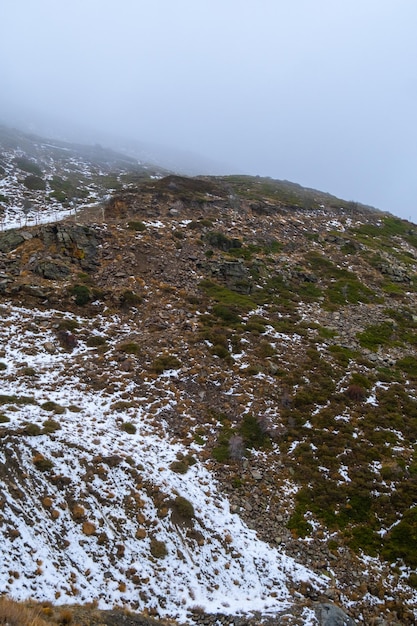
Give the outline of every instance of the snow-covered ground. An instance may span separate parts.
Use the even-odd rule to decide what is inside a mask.
[[[247,528],[238,515],[231,513],[229,503],[220,492],[210,471],[198,460],[184,475],[172,470],[171,464],[191,451],[172,439],[155,417],[152,401],[158,380],[149,383],[149,395],[139,395],[133,384],[110,395],[106,390],[92,391],[84,380],[89,361],[96,358],[96,353],[81,340],[71,354],[60,348],[50,322],[51,318],[62,318],[62,313],[27,309],[8,304],[2,307],[3,322],[0,327],[0,339],[5,367],[1,388],[2,414],[10,420],[0,426],[2,441],[0,456],[2,515],[2,557],[0,565],[0,588],[15,598],[35,598],[63,602],[83,602],[98,600],[101,607],[124,605],[140,610],[152,609],[159,615],[185,620],[191,609],[199,606],[207,612],[231,614],[254,612],[272,613],[289,609],[293,599],[289,589],[295,581],[305,581],[322,590],[327,582],[286,555],[284,549],[273,548],[258,539],[255,532]],[[54,433],[29,436],[22,431],[29,424],[43,428],[50,417],[61,426]],[[194,505],[195,517],[184,519],[175,515],[175,499],[179,495]],[[102,332],[123,330],[116,318],[95,320]],[[115,410],[115,402],[134,398],[134,406]],[[316,624],[313,611],[305,609],[305,624]],[[122,423],[127,421],[137,427],[133,435],[123,431]],[[45,402],[55,402],[60,408],[58,413],[47,412]],[[83,329],[88,329],[92,322],[87,319],[75,318]],[[116,363],[110,360],[106,366],[117,378]],[[53,463],[50,469],[41,471],[44,459]],[[168,395],[159,399],[162,405],[172,403]],[[155,556],[155,546],[161,549],[165,556]]]

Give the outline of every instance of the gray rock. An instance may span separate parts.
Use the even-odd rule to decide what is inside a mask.
[[[73,261],[78,262],[83,269],[91,270],[97,265],[98,247],[98,242],[96,232],[89,227],[78,224],[70,224],[60,223],[53,225],[49,225],[42,228],[41,236],[47,248],[56,247],[64,257],[68,257]]]
[[[317,618],[319,621],[320,626],[355,626],[355,622],[341,609],[335,605],[328,603],[321,603],[317,605],[315,610]]]
[[[46,279],[53,280],[62,280],[68,277],[70,270],[66,266],[56,262],[52,261],[41,261],[34,267],[34,272]]]
[[[0,252],[6,253],[11,251],[18,247],[22,243],[25,241],[25,238],[19,230],[12,229],[0,234]]]

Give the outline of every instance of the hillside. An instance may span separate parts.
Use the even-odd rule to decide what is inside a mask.
[[[10,596],[64,604],[98,602],[101,609],[122,606],[155,617],[210,624],[252,614],[253,624],[263,616],[275,624],[330,624],[325,615],[331,610],[347,624],[414,624],[417,617],[417,458],[416,341],[417,227],[387,214],[284,181],[237,176],[188,178],[124,169],[110,162],[104,176],[118,179],[118,188],[105,199],[98,186],[75,207],[60,197],[47,225],[40,222],[49,200],[37,194],[35,218],[26,225],[17,157],[39,168],[48,194],[55,167],[20,147],[2,147],[5,222],[0,238],[1,350],[0,500],[2,533],[1,589]]]

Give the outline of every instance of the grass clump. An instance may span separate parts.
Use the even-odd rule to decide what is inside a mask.
[[[41,471],[44,472],[50,471],[53,467],[53,462],[49,459],[48,459],[41,454],[39,453],[34,456],[32,460],[36,468]]]
[[[41,435],[42,431],[39,425],[34,423],[25,423],[23,427],[23,432],[25,435],[32,436],[36,436]]]
[[[181,363],[175,355],[164,354],[157,357],[153,362],[151,368],[154,372],[161,375],[164,371],[171,370],[179,369],[181,367]]]
[[[89,288],[85,285],[77,284],[70,288],[70,292],[75,298],[75,303],[79,306],[83,306],[87,304],[91,300],[91,296]]]
[[[141,296],[134,292],[130,290],[125,290],[120,296],[119,300],[121,309],[128,309],[139,306],[143,301]]]
[[[135,434],[137,430],[135,425],[130,422],[125,422],[121,425],[121,429],[125,432],[129,434]]]
[[[66,408],[58,404],[53,401],[47,401],[41,405],[41,408],[46,411],[54,412],[56,414],[61,414],[65,413],[66,409]]]
[[[204,238],[207,243],[212,246],[225,252],[227,252],[233,249],[240,248],[242,247],[242,241],[238,239],[234,238],[230,238],[220,232],[215,231],[211,231],[206,234]]]
[[[173,461],[169,466],[172,471],[179,474],[186,474],[189,468],[189,464],[183,459],[178,459],[180,460]]]
[[[417,357],[410,355],[408,355],[400,359],[396,362],[396,366],[406,373],[410,378],[417,379]]]
[[[27,603],[18,602],[10,599],[3,595],[0,599],[0,624],[6,624],[9,626],[47,626],[47,622],[41,618],[41,612],[39,607],[32,607]]]
[[[365,330],[357,335],[360,345],[364,348],[366,348],[372,351],[376,351],[380,346],[389,344],[391,342],[394,328],[392,323],[388,322],[381,322],[383,323],[368,326]]]
[[[181,517],[185,519],[191,519],[195,517],[195,513],[194,508],[191,502],[182,496],[177,496],[173,502],[172,506],[176,513]]]
[[[252,309],[256,308],[257,304],[249,296],[234,291],[211,280],[206,279],[200,282],[200,288],[211,298],[224,306],[233,307],[236,313],[241,313],[243,314],[248,312]]]
[[[139,354],[140,350],[140,346],[137,343],[133,342],[128,342],[121,344],[118,348],[119,351],[124,353],[127,354],[131,354],[135,355]]]
[[[49,419],[44,422],[43,423],[43,432],[46,434],[51,434],[61,429],[61,425],[53,419]]]
[[[24,179],[23,183],[27,189],[31,190],[32,191],[44,191],[46,188],[46,184],[44,180],[40,177],[35,175],[29,175]]]
[[[133,220],[128,222],[128,228],[131,230],[138,232],[142,232],[146,230],[147,226],[141,221],[137,221]]]
[[[92,335],[87,339],[86,343],[87,347],[101,347],[106,345],[107,341],[105,337],[98,335]]]
[[[399,523],[394,526],[389,533],[384,543],[382,554],[387,560],[394,561],[400,557],[406,565],[413,568],[417,568],[417,507],[413,507],[405,513]]]
[[[151,555],[155,558],[159,559],[164,558],[167,556],[168,552],[165,542],[152,538],[150,544],[150,549]]]
[[[36,404],[36,400],[32,397],[22,396],[13,396],[4,394],[0,394],[0,405],[5,404],[14,404],[21,405]]]

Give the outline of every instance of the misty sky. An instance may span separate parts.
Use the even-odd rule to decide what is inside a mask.
[[[86,141],[108,141],[112,138],[132,138],[199,154],[219,164],[217,170],[226,173],[242,172],[289,180],[380,208],[417,222],[417,0],[70,0],[0,0],[0,122],[35,125],[50,120],[49,128],[60,129],[62,136],[76,128],[85,133]]]

